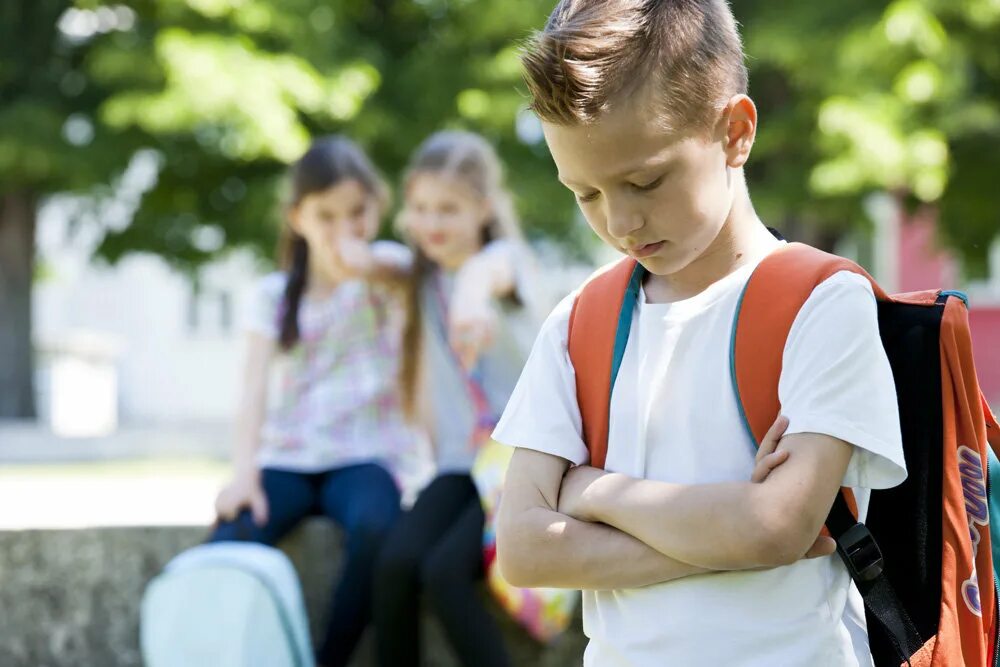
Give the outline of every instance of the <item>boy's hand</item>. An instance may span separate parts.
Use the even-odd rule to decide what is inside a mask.
[[[255,523],[259,526],[265,525],[268,520],[268,508],[267,497],[260,483],[258,473],[237,474],[229,484],[221,490],[217,497],[215,505],[217,515],[221,520],[230,521],[235,520],[241,509],[246,508],[250,509]]]
[[[751,482],[760,483],[766,479],[769,473],[788,459],[788,451],[776,451],[781,438],[789,424],[789,420],[783,416],[779,416],[767,433],[758,448],[755,460],[755,466],[751,476]]]
[[[783,416],[779,416],[766,435],[759,448],[755,460],[755,466],[751,476],[751,482],[762,483],[772,471],[788,460],[789,452],[785,450],[777,451],[778,444],[789,424],[789,420]],[[807,552],[804,558],[815,558],[830,555],[836,552],[836,543],[831,537],[820,535]]]

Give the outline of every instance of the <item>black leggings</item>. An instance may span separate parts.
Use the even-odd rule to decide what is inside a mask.
[[[420,594],[424,595],[432,610],[442,623],[447,637],[465,667],[507,667],[509,661],[500,630],[484,603],[478,584],[484,576],[483,549],[484,515],[475,486],[468,474],[446,474],[438,477],[421,493],[412,509],[400,518],[384,542],[375,577],[374,614],[379,665],[383,667],[416,667],[420,654],[419,638]]]

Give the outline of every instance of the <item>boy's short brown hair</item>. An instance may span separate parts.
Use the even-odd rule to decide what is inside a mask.
[[[710,127],[716,111],[733,95],[747,92],[747,76],[742,46],[736,23],[726,0],[561,0],[553,11],[544,30],[534,35],[522,53],[526,81],[532,98],[531,108],[545,121],[563,125],[588,124],[618,102],[638,93],[652,93],[649,99],[664,111],[658,115],[669,129]]]

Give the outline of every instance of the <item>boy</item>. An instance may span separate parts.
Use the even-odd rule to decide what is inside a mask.
[[[574,192],[587,222],[607,244],[637,259],[647,270],[612,399],[606,470],[592,469],[582,437],[574,373],[565,345],[573,294],[549,316],[494,437],[517,448],[508,473],[498,532],[498,559],[504,575],[515,585],[583,588],[587,667],[871,665],[862,600],[827,538],[816,540],[840,486],[854,486],[862,521],[871,489],[895,486],[906,478],[893,379],[878,333],[875,301],[869,283],[852,273],[838,273],[818,286],[797,316],[784,349],[779,394],[782,412],[761,448],[763,456],[781,444],[763,473],[754,470],[755,452],[744,430],[728,376],[730,327],[740,291],[758,262],[779,245],[755,214],[742,173],[757,130],[756,108],[748,96],[741,42],[725,0],[562,0],[524,55],[526,79],[561,181]]]

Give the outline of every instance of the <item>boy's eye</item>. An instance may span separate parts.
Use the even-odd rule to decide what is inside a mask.
[[[639,185],[633,184],[633,188],[638,191],[643,192],[648,192],[654,190],[662,184],[664,180],[664,176],[660,176],[651,182],[647,184],[643,185]]]
[[[575,194],[577,200],[582,203],[587,203],[595,201],[599,197],[600,193],[599,191],[593,191],[595,192],[584,194]]]

